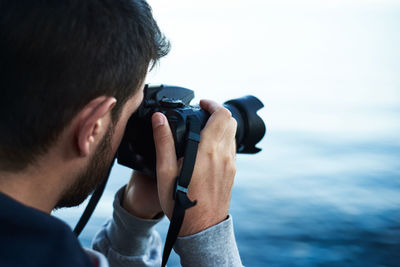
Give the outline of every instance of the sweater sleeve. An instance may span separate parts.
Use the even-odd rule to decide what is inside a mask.
[[[122,208],[121,201],[124,191],[124,186],[116,193],[113,205],[113,218],[106,223],[94,238],[92,246],[94,250],[98,251],[105,255],[108,260],[110,267],[122,267],[141,266],[146,267],[155,266],[159,267],[161,264],[161,238],[154,228],[155,224],[159,222],[162,218],[151,220],[141,219],[132,215]]]
[[[161,238],[154,228],[155,224],[159,222],[162,218],[153,220],[141,219],[132,215],[122,208],[121,201],[124,191],[124,186],[116,193],[113,205],[113,218],[106,223],[94,238],[92,247],[106,256],[110,267],[126,267],[141,266],[145,267],[154,266],[161,267]],[[182,266],[242,266],[234,235],[232,218],[230,215],[226,220],[199,233],[184,237],[178,237],[174,249],[180,257]]]
[[[196,234],[184,237],[178,237],[174,247],[175,252],[180,256],[182,266],[200,267],[203,266],[230,266],[234,267],[239,266],[243,266],[240,258],[235,239],[232,218],[230,215],[227,219],[220,223]]]

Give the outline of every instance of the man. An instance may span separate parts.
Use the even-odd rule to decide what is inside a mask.
[[[108,258],[92,250],[83,250],[68,226],[48,214],[55,208],[78,206],[103,179],[122,138],[127,121],[142,101],[144,83],[147,71],[160,58],[168,53],[169,45],[159,30],[147,2],[140,0],[52,0],[30,1],[0,0],[0,68],[1,86],[0,109],[0,266],[107,266],[107,261],[113,266],[160,266],[161,242],[153,227],[165,214],[170,218],[173,210],[172,190],[181,162],[176,157],[171,131],[164,115],[155,112],[152,119],[157,158],[157,180],[134,172],[128,185],[117,192],[114,207],[113,219],[104,226],[95,238],[93,247]],[[197,200],[198,204],[187,211],[175,248],[181,259],[182,266],[241,266],[232,228],[232,219],[228,215],[230,197],[235,173],[235,140],[236,123],[227,109],[211,101],[204,100],[199,104],[212,115],[201,133],[197,158],[188,195],[190,199]]]

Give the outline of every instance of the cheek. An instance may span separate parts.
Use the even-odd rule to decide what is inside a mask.
[[[142,89],[139,96],[136,96],[129,100],[127,102],[115,127],[113,136],[112,141],[112,148],[114,153],[115,153],[119,146],[121,142],[128,121],[130,117],[133,113],[139,106],[141,102],[143,99],[143,91]]]
[[[118,148],[120,144],[125,131],[126,126],[132,112],[130,112],[130,110],[125,109],[121,114],[121,116],[118,121],[116,125],[115,124],[114,133],[112,139],[112,147],[114,154]]]
[[[112,140],[112,148],[114,153],[115,153],[119,146],[121,142],[125,129],[127,122],[127,120],[123,120],[121,119],[117,124],[114,130],[114,132]]]

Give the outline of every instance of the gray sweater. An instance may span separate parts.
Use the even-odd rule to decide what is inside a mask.
[[[112,219],[108,221],[96,235],[93,241],[93,249],[100,252],[105,255],[110,267],[153,266],[161,266],[161,239],[159,234],[154,229],[155,224],[162,219],[150,220],[140,219],[130,214],[121,207],[121,200],[124,190],[124,186],[116,194],[113,204],[114,210]],[[175,252],[180,256],[182,266],[242,266],[234,235],[232,218],[230,215],[226,220],[199,233],[190,236],[182,237],[178,237],[174,247]],[[100,254],[92,251],[88,251],[89,256],[98,263],[97,265],[103,267],[106,261]]]

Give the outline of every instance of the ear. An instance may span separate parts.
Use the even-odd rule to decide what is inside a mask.
[[[78,122],[75,136],[77,141],[77,145],[79,154],[83,157],[88,156],[90,153],[96,146],[102,137],[104,133],[108,128],[110,121],[110,117],[109,115],[111,110],[115,105],[117,101],[114,97],[101,96],[94,99],[85,106],[78,115]]]

